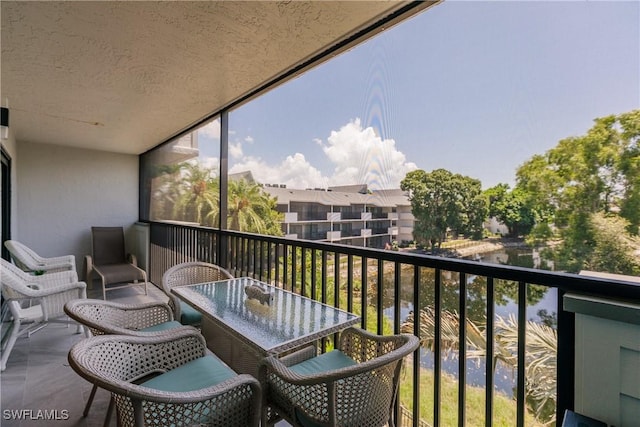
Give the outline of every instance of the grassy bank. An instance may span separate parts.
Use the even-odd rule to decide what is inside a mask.
[[[458,426],[458,383],[456,378],[443,372],[441,380],[441,389],[440,426]],[[481,387],[466,386],[466,427],[485,427],[485,389]],[[433,426],[434,391],[434,374],[432,370],[422,368],[420,375],[420,418]],[[516,401],[501,393],[495,392],[493,404],[493,427],[511,427],[515,425],[517,414]],[[411,376],[413,368],[412,363],[407,359],[403,369],[400,386],[400,402],[411,411],[413,410],[413,394]],[[537,421],[532,415],[526,413],[525,424],[530,427],[541,427],[545,425]]]

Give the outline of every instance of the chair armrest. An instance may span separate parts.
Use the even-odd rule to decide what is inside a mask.
[[[64,256],[60,256],[45,258],[43,260],[45,264],[68,264],[75,263],[75,256],[73,255],[62,255]]]
[[[12,289],[13,292],[23,295],[23,298],[42,298],[48,296],[65,292],[71,290],[77,289],[86,291],[86,284],[83,282],[75,282],[71,283],[66,283],[57,285],[47,286],[26,287],[22,287],[19,290],[15,288]]]
[[[135,266],[138,266],[137,259],[136,255],[132,254],[133,253],[128,253],[127,256],[127,261]]]
[[[410,337],[414,335],[409,334],[389,335],[378,335],[361,328],[351,327],[341,332],[337,348],[359,363],[365,362],[392,353],[404,345],[408,345],[415,348],[405,353],[408,354],[417,348],[417,346]]]
[[[59,284],[79,282],[76,270],[67,270],[63,271],[50,273],[44,275],[36,276],[32,276],[28,279],[30,283],[35,283],[46,286],[53,284],[55,285]]]
[[[85,275],[85,279],[87,282],[91,282],[91,275],[93,272],[93,265],[92,256],[90,255],[85,255],[85,269],[84,273]]]
[[[315,343],[313,343],[307,346],[306,346],[299,350],[293,352],[284,356],[280,357],[279,360],[283,365],[289,367],[315,357],[317,354],[317,347]]]

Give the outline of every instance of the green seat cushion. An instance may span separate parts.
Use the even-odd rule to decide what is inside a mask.
[[[181,318],[180,322],[185,325],[196,325],[201,323],[201,319],[202,317],[201,313],[182,301],[180,301]]]
[[[348,367],[357,364],[354,360],[339,350],[334,350],[312,358],[290,367],[291,370],[301,375],[305,375],[316,374],[332,370]],[[300,424],[306,427],[322,427],[324,425],[307,416],[302,410],[295,408],[295,414]]]
[[[191,361],[174,369],[168,371],[141,384],[146,387],[169,392],[184,392],[193,391],[216,385],[237,375],[234,371],[213,355],[208,355]]]
[[[146,332],[152,332],[163,331],[182,326],[183,325],[179,322],[174,320],[175,321],[170,321],[161,323],[145,328],[144,328],[139,331]]]
[[[303,375],[317,374],[323,372],[348,367],[356,364],[356,362],[348,356],[339,350],[333,350],[328,352],[304,361],[298,364],[291,366],[290,369],[298,374]]]

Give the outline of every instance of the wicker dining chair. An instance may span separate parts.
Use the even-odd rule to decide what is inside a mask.
[[[24,244],[15,240],[7,240],[4,244],[10,254],[12,260],[20,269],[26,272],[39,272],[48,273],[64,271],[76,271],[75,255],[65,255],[54,257],[45,257],[41,256]]]
[[[167,303],[156,302],[144,303],[133,305],[95,299],[77,299],[66,302],[64,310],[68,316],[86,327],[87,331],[93,336],[105,335],[157,336],[165,334],[167,331],[179,328],[193,329],[174,320],[173,312]],[[87,416],[96,393],[98,386],[94,383],[82,415]],[[113,408],[113,402],[111,402],[105,417],[105,425],[108,425]]]
[[[315,345],[279,359],[273,355],[264,359],[261,368],[261,376],[268,386],[263,409],[264,425],[271,425],[281,417],[294,426],[362,426],[373,427],[386,425],[394,427],[393,408],[396,400],[400,374],[403,358],[417,349],[419,345],[418,337],[408,334],[379,336],[358,328],[348,328],[340,334],[337,348],[329,352],[315,356]]]
[[[228,271],[217,265],[203,262],[184,262],[167,269],[162,278],[162,287],[169,299],[169,304],[174,311],[174,317],[182,323],[188,325],[199,325],[201,322],[201,314],[190,306],[182,301],[171,292],[172,287],[224,280],[234,278]]]
[[[44,327],[50,322],[70,323],[63,309],[64,304],[71,299],[86,298],[86,283],[78,281],[76,270],[52,273],[39,276],[33,276],[23,271],[15,265],[1,258],[0,263],[2,271],[0,275],[1,290],[3,299],[1,317],[3,328],[1,344],[2,355],[0,359],[0,370],[4,371],[10,354],[18,337],[25,334],[29,335]],[[82,326],[78,325],[77,333],[81,331]]]
[[[255,377],[245,374],[239,375],[206,350],[205,340],[196,330],[190,328],[171,331],[159,336],[145,337],[125,335],[106,335],[84,339],[72,346],[68,357],[70,365],[74,371],[87,380],[111,392],[116,405],[119,426],[207,426],[234,427],[259,426],[260,420],[261,388]]]

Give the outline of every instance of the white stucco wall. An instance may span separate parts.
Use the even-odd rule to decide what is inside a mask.
[[[66,254],[75,254],[79,276],[84,277],[84,256],[91,252],[91,226],[124,226],[129,240],[132,225],[138,220],[138,156],[118,154],[44,144],[36,144],[17,141],[18,161],[13,165],[17,178],[13,188],[17,190],[16,215],[12,220],[16,228],[13,238],[22,242],[43,256],[54,256]]]

